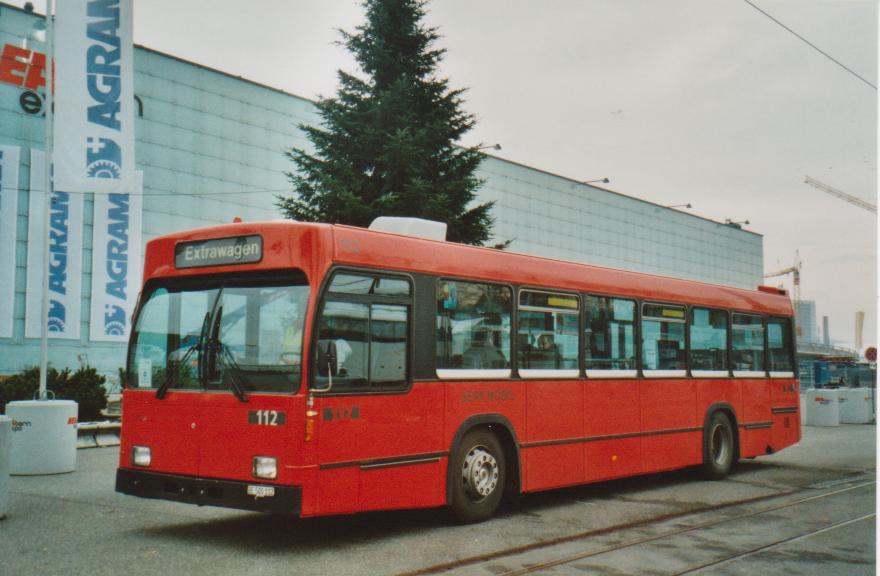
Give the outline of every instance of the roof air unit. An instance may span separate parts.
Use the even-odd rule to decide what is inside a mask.
[[[447,224],[445,223],[410,217],[398,217],[380,216],[373,220],[369,227],[370,230],[378,231],[434,240],[446,241],[446,236]]]

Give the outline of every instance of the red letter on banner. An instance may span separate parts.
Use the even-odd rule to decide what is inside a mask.
[[[29,50],[23,49],[11,44],[6,44],[0,58],[0,81],[12,84],[21,87],[24,77],[14,74],[14,72],[26,72],[31,54]]]
[[[28,70],[25,80],[25,87],[31,90],[35,90],[46,85],[44,74],[46,57],[45,53],[35,52],[32,53],[31,65]]]

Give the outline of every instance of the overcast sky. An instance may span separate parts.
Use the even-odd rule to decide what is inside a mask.
[[[877,344],[877,231],[875,215],[803,184],[805,174],[876,204],[877,191],[877,91],[791,34],[743,0],[433,0],[427,22],[439,28],[448,53],[441,69],[455,87],[467,87],[467,107],[480,121],[462,144],[502,144],[498,156],[580,180],[610,177],[612,190],[663,204],[693,204],[693,213],[717,220],[749,220],[747,229],[763,234],[766,272],[791,266],[797,249],[803,262],[802,298],[816,300],[818,319],[829,314],[832,340],[853,343],[855,311],[866,311],[866,344]],[[364,17],[359,2],[351,0],[285,0],[229,1],[135,0],[135,42],[309,98],[335,94],[337,69],[356,70],[353,59],[336,44],[338,27],[351,31]],[[756,4],[866,80],[877,86],[877,0],[752,0]],[[791,278],[767,280],[790,287]],[[44,13],[45,1],[34,3]]]

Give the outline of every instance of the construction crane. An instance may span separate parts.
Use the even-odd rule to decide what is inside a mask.
[[[801,337],[801,326],[799,316],[800,292],[800,272],[802,264],[799,257],[799,251],[797,251],[793,265],[784,269],[769,273],[764,274],[764,278],[783,276],[791,273],[793,277],[793,288],[792,292],[795,317],[796,334]]]
[[[808,176],[805,176],[805,183],[840,199],[871,212],[877,215],[877,205],[834,188]]]

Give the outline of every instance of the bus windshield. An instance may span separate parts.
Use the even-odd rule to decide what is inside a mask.
[[[309,290],[307,285],[273,282],[230,282],[205,285],[158,285],[146,293],[133,332],[127,368],[129,387],[160,390],[159,396],[167,389],[214,390],[241,392],[294,392],[301,378],[302,337]]]

